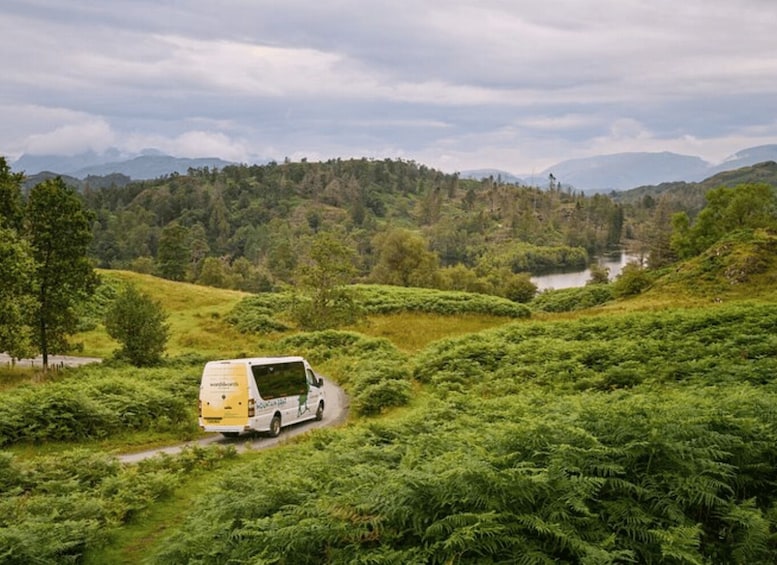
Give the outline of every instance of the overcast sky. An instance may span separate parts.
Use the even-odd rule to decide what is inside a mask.
[[[128,154],[151,147],[181,157],[219,157],[242,162],[359,157],[410,159],[449,172],[478,168],[497,168],[519,174],[538,171],[565,159],[631,151],[673,151],[717,162],[740,149],[777,142],[777,1],[771,0],[316,0],[0,0],[0,154],[13,160],[23,153],[65,155],[114,147]]]

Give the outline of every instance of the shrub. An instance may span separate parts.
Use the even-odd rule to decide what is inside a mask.
[[[334,307],[330,313],[333,317],[333,324],[338,325],[352,322],[355,316],[365,314],[383,314],[399,312],[420,312],[445,315],[455,315],[471,313],[527,319],[532,311],[525,304],[518,304],[507,298],[481,294],[420,288],[412,288],[384,285],[353,285],[341,308]],[[295,318],[300,325],[313,327],[326,326],[310,302],[289,293],[266,293],[245,298],[235,306],[226,319],[242,332],[282,331],[288,328],[276,319],[283,315]],[[533,287],[520,286],[521,292],[530,290],[533,296]],[[528,298],[528,294],[515,295],[516,299]]]
[[[0,446],[23,441],[43,441],[50,440],[69,441],[99,438],[128,429],[140,429],[153,425],[157,427],[188,426],[192,418],[191,408],[200,379],[195,375],[174,379],[164,377],[165,370],[151,375],[135,374],[125,369],[107,369],[99,367],[83,367],[62,381],[35,387],[22,387],[0,394]]]
[[[644,268],[637,263],[628,263],[616,278],[612,285],[612,289],[614,297],[625,297],[639,294],[651,285],[652,281]]]
[[[530,304],[531,308],[536,311],[551,312],[567,312],[591,308],[610,301],[614,298],[612,285],[606,284],[596,284],[583,287],[544,291],[535,297]]]

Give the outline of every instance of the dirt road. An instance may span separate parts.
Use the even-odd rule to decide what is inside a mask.
[[[86,364],[100,362],[100,358],[81,357],[57,355],[49,355],[48,359],[49,367],[75,367]],[[5,353],[0,353],[0,366],[7,366],[9,367],[13,365],[23,367],[42,367],[43,363],[42,356],[38,356],[34,358],[12,360],[12,358]]]
[[[342,390],[328,379],[324,379],[324,388],[326,397],[324,418],[320,421],[310,421],[283,428],[280,435],[274,438],[257,435],[247,435],[236,438],[225,438],[218,434],[212,434],[205,438],[177,445],[117,456],[120,461],[126,463],[135,463],[162,453],[173,455],[179,453],[186,447],[211,445],[234,446],[238,451],[257,450],[264,449],[275,446],[287,439],[314,429],[338,424],[344,422],[347,416],[348,406],[348,399]]]

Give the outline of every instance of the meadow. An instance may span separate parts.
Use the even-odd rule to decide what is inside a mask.
[[[448,311],[398,308],[375,311],[354,326],[336,332],[241,331],[231,319],[248,295],[107,270],[105,278],[134,281],[169,309],[173,336],[164,367],[140,370],[112,362],[61,372],[41,382],[26,384],[18,376],[0,393],[2,520],[0,524],[0,562],[171,563],[772,563],[777,561],[777,330],[777,297],[768,278],[754,278],[747,288],[696,285],[678,293],[679,273],[630,300],[603,300],[598,290],[591,307],[579,310],[569,292],[543,296],[530,312],[461,311],[461,303],[478,304],[480,299],[447,301]],[[195,415],[199,371],[206,359],[280,353],[302,354],[349,393],[353,406],[345,426],[313,431],[269,451],[243,454],[220,448],[195,449],[133,465],[120,465],[112,454],[198,436]],[[109,356],[113,346],[98,325],[82,334],[85,355]],[[418,291],[418,305],[433,303],[426,291]],[[370,300],[381,302],[378,287]]]

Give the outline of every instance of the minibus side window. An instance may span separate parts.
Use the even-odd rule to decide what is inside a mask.
[[[282,397],[302,395],[307,391],[305,368],[302,362],[293,362],[289,363],[282,363],[262,365],[252,365],[251,370],[261,397],[265,400]]]

